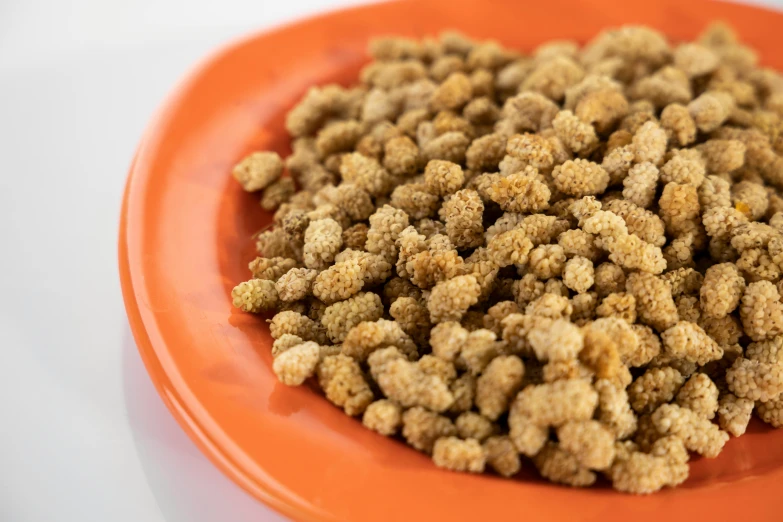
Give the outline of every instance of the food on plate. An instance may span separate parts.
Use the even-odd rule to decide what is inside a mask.
[[[286,386],[316,382],[328,400],[376,432],[405,441],[445,469],[510,477],[532,465],[549,481],[572,486],[591,486],[601,474],[619,491],[641,494],[679,485],[688,478],[690,453],[715,459],[732,436],[743,436],[753,413],[774,428],[783,424],[783,279],[783,76],[758,65],[756,52],[741,43],[729,27],[717,22],[692,42],[672,42],[653,28],[630,26],[604,31],[583,46],[568,40],[549,41],[526,53],[452,32],[420,40],[384,36],[369,43],[370,61],[353,87],[330,85],[311,88],[285,118],[293,153],[252,152],[232,170],[244,190],[259,194],[261,207],[274,212],[274,225],[255,236],[258,257],[249,264],[252,277],[232,290],[233,305],[248,313],[271,313],[273,371]]]

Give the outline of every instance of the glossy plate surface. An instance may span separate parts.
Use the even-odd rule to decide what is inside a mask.
[[[141,355],[163,400],[184,429],[215,464],[248,492],[293,519],[313,521],[368,521],[502,519],[543,520],[674,520],[704,517],[713,520],[781,520],[783,477],[783,432],[770,431],[755,421],[746,437],[731,440],[719,459],[695,461],[690,478],[682,487],[646,497],[620,495],[607,488],[576,490],[549,485],[527,473],[513,481],[439,471],[426,456],[363,428],[308,387],[288,388],[278,383],[271,370],[270,334],[264,321],[231,308],[230,288],[248,277],[246,264],[254,256],[250,236],[270,221],[253,196],[245,195],[229,174],[233,164],[251,150],[268,149],[289,153],[282,117],[310,85],[329,82],[352,83],[365,60],[364,50],[369,37],[384,34],[420,36],[455,27],[476,38],[492,38],[525,51],[551,38],[572,38],[583,42],[603,28],[630,23],[650,24],[674,39],[693,38],[712,18],[730,20],[746,42],[760,51],[763,64],[783,70],[783,55],[780,51],[783,15],[729,4],[676,1],[634,2],[549,0],[544,2],[470,0],[462,2],[394,2],[327,14],[235,43],[205,61],[170,97],[146,132],[131,168],[123,206],[119,245],[120,273],[127,312]]]

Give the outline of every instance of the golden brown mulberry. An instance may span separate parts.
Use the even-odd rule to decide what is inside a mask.
[[[580,98],[575,110],[576,116],[581,120],[594,126],[598,132],[604,134],[612,130],[613,126],[628,113],[628,102],[624,95],[618,89],[612,88],[605,88],[586,93]]]
[[[767,281],[757,281],[748,285],[741,300],[740,309],[740,316],[745,333],[754,341],[759,341],[776,336],[783,333],[783,305],[780,301],[780,296],[775,285]]]
[[[652,163],[644,162],[636,165],[631,168],[623,181],[623,190],[622,194],[624,198],[642,208],[649,208],[654,201],[659,175],[659,171]]]
[[[535,213],[548,208],[551,191],[543,182],[538,180],[529,171],[525,171],[498,178],[491,183],[486,191],[489,198],[500,205],[502,209],[511,212]]]
[[[704,281],[704,276],[699,272],[692,268],[679,268],[669,271],[661,276],[671,285],[673,297],[677,297],[683,294],[690,295],[697,295]]]
[[[580,465],[590,469],[601,470],[606,469],[611,465],[615,455],[614,440],[613,434],[598,421],[589,420],[585,421],[573,421],[564,424],[557,429],[558,440],[561,448],[575,457]]]
[[[712,132],[725,122],[731,113],[734,107],[734,101],[730,94],[718,91],[708,91],[698,97],[688,104],[688,109],[696,124],[699,130],[706,133]]]
[[[512,284],[512,294],[518,306],[522,309],[528,305],[532,301],[538,298],[545,293],[545,283],[539,280],[534,274],[529,273],[524,275],[521,279],[515,280]]]
[[[429,320],[429,313],[426,307],[421,301],[413,297],[406,297],[402,296],[394,300],[389,309],[389,313],[407,334],[410,335],[419,346],[426,346],[428,342],[429,333],[432,326]]]
[[[416,363],[419,368],[427,374],[439,377],[444,382],[449,386],[456,379],[457,371],[454,364],[430,354],[427,354],[422,356]]]
[[[417,365],[402,358],[395,358],[383,364],[376,371],[372,354],[368,361],[379,387],[385,396],[404,407],[422,406],[432,411],[439,412],[445,411],[452,404],[454,399],[446,383],[437,376],[428,374],[421,370]]]
[[[345,300],[334,303],[325,309],[321,322],[324,326],[330,339],[334,342],[342,342],[350,330],[361,322],[378,320],[383,315],[383,306],[379,296],[371,292],[361,292]]]
[[[308,268],[319,269],[325,268],[329,263],[333,262],[334,257],[342,245],[342,229],[336,221],[329,218],[311,221],[305,233],[304,242],[304,263]]]
[[[500,109],[492,97],[485,96],[476,97],[467,104],[463,110],[463,116],[470,122],[475,125],[484,124],[489,125],[495,123],[500,116]]]
[[[564,250],[560,245],[540,245],[530,252],[528,260],[529,270],[540,279],[547,279],[561,275],[566,265],[566,258]]]
[[[395,243],[400,234],[409,224],[408,215],[403,211],[386,205],[379,209],[369,218],[370,226],[367,239],[366,248],[369,252],[382,255],[391,262],[396,261],[397,252],[397,248]]]
[[[343,339],[342,353],[356,359],[361,362],[366,361],[370,354],[379,349],[394,346],[399,352],[410,360],[414,360],[418,358],[417,346],[396,321],[391,321],[383,319],[379,319],[375,321],[364,321],[351,328]]]
[[[783,337],[779,336],[770,340],[750,343],[745,350],[745,356],[749,359],[758,361],[763,363],[774,364],[783,364],[783,350],[780,349],[783,347]]]
[[[696,324],[688,321],[680,321],[661,333],[665,353],[674,358],[692,362],[701,366],[711,361],[719,359],[723,356],[723,349]]]
[[[637,451],[631,451],[614,462],[609,473],[613,488],[623,492],[639,494],[649,494],[657,491],[666,486],[674,487],[684,481],[688,475],[688,455],[684,448],[681,440],[671,436],[660,439],[653,444],[652,452],[660,448],[662,444],[668,444],[679,449],[673,452],[678,458],[669,458],[666,454],[659,456],[654,453],[645,453]]]
[[[247,312],[257,313],[275,308],[279,302],[279,298],[274,281],[263,279],[252,279],[236,286],[232,291],[232,300],[235,307]]]
[[[625,223],[629,234],[634,234],[644,241],[658,247],[663,246],[666,240],[664,232],[664,222],[652,212],[638,206],[632,202],[620,199],[616,199],[608,202],[604,205],[605,210],[609,211],[621,217]]]
[[[747,399],[739,398],[730,393],[720,396],[718,411],[718,420],[720,428],[736,437],[744,434],[750,421],[754,405],[754,401]],[[763,410],[760,405],[759,410]]]
[[[435,60],[430,66],[429,71],[429,75],[435,80],[439,82],[443,81],[451,74],[457,72],[464,72],[465,68],[465,62],[462,57],[454,55],[444,55]]]
[[[609,182],[609,175],[604,168],[597,164],[583,159],[570,160],[556,167],[552,174],[555,187],[562,192],[579,198],[603,193]]]
[[[774,256],[778,253],[781,245],[779,233],[772,227],[766,224],[757,222],[751,222],[735,227],[732,231],[731,243],[734,248],[741,252],[747,249],[768,247],[770,254]]]
[[[637,130],[634,134],[632,145],[637,163],[648,162],[658,166],[662,163],[666,151],[668,139],[664,130],[656,123],[652,121],[648,121]]]
[[[659,200],[660,213],[663,220],[666,225],[667,233],[675,237],[687,233],[693,229],[694,225],[698,223],[700,209],[697,190],[694,186],[690,185],[679,184],[671,182],[666,184]]]
[[[340,167],[340,174],[345,182],[354,184],[368,193],[373,196],[378,196],[386,194],[390,192],[394,185],[394,179],[380,164],[376,159],[367,157],[359,153],[351,153],[343,155]]]
[[[681,439],[688,450],[698,453],[708,458],[714,458],[719,454],[729,437],[727,433],[720,430],[716,425],[689,409],[672,404],[663,404],[652,414],[652,422],[661,435],[672,435]]]
[[[443,48],[443,52],[447,54],[455,54],[461,56],[467,56],[470,52],[477,44],[471,39],[460,32],[453,30],[441,32],[439,36],[440,43]]]
[[[473,171],[481,172],[496,171],[505,154],[506,146],[506,137],[497,133],[490,133],[473,140],[465,153],[465,159],[467,168]]]
[[[317,367],[317,374],[320,387],[325,393],[328,400],[338,406],[343,408],[348,415],[354,416],[362,414],[373,400],[373,394],[363,375],[358,363],[353,359],[341,354],[326,356]]]
[[[422,123],[428,122],[431,116],[429,110],[425,108],[407,109],[397,120],[397,128],[411,138],[416,138],[418,126]],[[358,145],[357,147],[357,152],[362,152]]]
[[[465,119],[450,111],[439,111],[432,121],[436,137],[449,132],[459,132],[472,139],[475,135],[476,131],[473,125]]]
[[[636,319],[636,301],[632,294],[621,292],[619,293],[611,293],[607,295],[596,309],[596,315],[599,317],[619,317],[632,325]]]
[[[400,136],[388,140],[384,146],[383,165],[392,176],[408,176],[416,173],[420,163],[419,149],[415,142],[406,136]]]
[[[484,370],[482,375],[478,377],[475,402],[481,414],[492,420],[496,420],[501,414],[507,411],[510,401],[522,385],[522,380],[524,373],[524,365],[519,357],[512,355],[495,357]]]
[[[311,87],[296,107],[287,114],[285,124],[287,130],[293,137],[299,137],[314,134],[328,118],[336,113],[345,111],[350,106],[352,93],[340,86],[332,84],[321,87]]]
[[[352,151],[364,132],[363,126],[360,122],[353,120],[348,120],[344,121],[337,121],[327,125],[320,130],[316,137],[315,145],[319,155],[323,158],[336,153]]]
[[[391,195],[390,200],[391,205],[402,210],[413,219],[422,219],[432,216],[436,214],[441,202],[438,196],[427,192],[425,184],[413,183],[408,183],[395,188]]]
[[[482,328],[478,328],[469,332],[467,339],[460,349],[460,357],[457,362],[460,366],[464,367],[472,374],[476,376],[483,372],[491,361],[500,354],[503,347],[502,343],[497,342],[494,332]],[[466,324],[465,326],[469,331],[470,329]]]
[[[738,357],[726,372],[726,380],[729,390],[738,397],[758,401],[767,401],[775,398],[783,392],[783,365]]]
[[[719,58],[712,50],[705,46],[697,43],[686,43],[677,47],[674,53],[674,65],[683,71],[691,78],[708,74],[717,68],[719,63]]]
[[[296,187],[293,178],[289,177],[282,177],[273,182],[264,189],[260,203],[261,207],[265,210],[271,211],[276,209],[285,203],[289,201],[296,191]]]
[[[474,439],[462,440],[456,437],[441,437],[435,443],[433,449],[433,460],[436,466],[456,471],[466,471],[476,473],[480,473],[484,471],[486,459],[485,451],[479,442]]]
[[[625,358],[628,365],[632,367],[640,367],[646,365],[662,352],[661,342],[658,336],[649,326],[635,324],[630,327],[636,333],[638,342],[637,349],[632,353],[627,354]]]
[[[591,419],[597,405],[598,394],[587,381],[580,379],[571,379],[569,380],[560,380],[550,383],[527,387],[518,394],[514,405],[519,415],[526,416],[532,424],[539,426],[552,426],[557,427],[570,421],[586,420]]]
[[[683,377],[676,369],[669,367],[662,368],[651,368],[635,380],[628,389],[630,404],[635,411],[641,413],[652,413],[660,405],[671,401],[684,383]]]
[[[296,335],[305,341],[314,341],[320,344],[327,344],[327,337],[323,327],[318,323],[306,316],[294,311],[281,311],[274,316],[270,324],[270,330],[271,334],[274,339],[280,339],[283,335],[288,334]]]
[[[477,303],[481,288],[473,275],[467,275],[455,277],[435,285],[427,302],[427,306],[430,312],[430,318],[433,323],[454,320],[458,321],[469,307]]]
[[[651,75],[641,78],[629,87],[629,96],[633,99],[649,102],[656,108],[661,108],[676,103],[688,103],[692,97],[691,85],[687,75],[677,68],[670,66],[665,66]]]
[[[362,270],[359,264],[356,260],[348,260],[350,261],[339,262],[318,274],[315,279],[312,289],[314,296],[326,304],[331,304],[341,300],[346,299],[354,295],[360,291],[364,285],[364,281],[362,277]]]
[[[724,317],[736,309],[745,290],[745,282],[735,264],[727,263],[721,263],[708,268],[705,274],[704,282],[700,290],[700,306],[703,313],[711,317]]]
[[[403,108],[403,100],[402,96],[403,92],[399,90],[389,91],[379,88],[373,88],[365,95],[361,109],[361,122],[368,124],[374,124],[386,121],[394,121]]]
[[[580,256],[594,261],[598,259],[601,252],[595,245],[593,236],[579,229],[567,230],[561,233],[558,238],[558,245],[562,247],[565,254],[569,257]]]
[[[699,325],[704,329],[706,333],[722,346],[735,345],[743,334],[742,326],[738,318],[732,315],[725,316],[721,318],[706,317],[703,313]]]
[[[676,404],[689,409],[707,419],[713,419],[718,409],[718,404],[719,390],[713,381],[705,373],[694,373],[685,383],[678,392],[675,399]]]
[[[600,297],[604,297],[609,294],[624,291],[626,284],[626,278],[622,268],[615,264],[610,262],[605,262],[596,267],[594,276],[595,280],[595,289]]]
[[[671,292],[671,286],[664,280],[651,274],[640,272],[629,274],[626,283],[626,289],[636,300],[639,321],[652,327],[660,332],[665,330],[676,323],[678,319],[677,310]]]
[[[429,411],[421,407],[414,407],[405,411],[402,416],[403,427],[402,434],[408,443],[416,449],[427,453],[431,453],[436,441],[442,437],[446,437],[456,435],[456,429],[453,424],[448,418]]]
[[[429,192],[440,196],[444,196],[455,192],[461,188],[464,182],[464,175],[460,166],[449,161],[437,160],[432,160],[427,163],[425,170],[424,182]]]
[[[766,401],[758,402],[756,410],[760,419],[764,422],[775,428],[783,427],[783,398],[779,397]],[[747,413],[748,417],[750,416],[750,412]],[[741,420],[744,421],[744,416]]]
[[[778,281],[781,275],[780,268],[773,260],[767,250],[759,248],[749,248],[742,251],[740,257],[736,261],[736,266],[743,274],[746,280],[753,282],[763,280],[769,281],[774,283]]]
[[[583,78],[585,73],[581,66],[571,59],[564,56],[556,56],[550,60],[540,64],[524,79],[520,87],[521,90],[538,92],[550,99],[556,101],[561,101],[564,97],[567,88],[579,82]]]
[[[297,260],[280,257],[266,258],[262,257],[258,257],[249,263],[248,267],[252,274],[254,279],[265,279],[273,281],[277,281],[281,276],[291,269],[297,266]]]
[[[740,181],[731,188],[732,202],[736,209],[740,209],[751,221],[755,221],[764,216],[769,205],[769,197],[767,193],[766,188],[762,185],[748,181]]]
[[[313,282],[318,274],[317,271],[303,268],[293,268],[281,276],[275,284],[278,296],[282,301],[291,302],[299,300],[304,298],[311,294]]]
[[[285,351],[304,342],[301,337],[291,334],[283,334],[277,339],[273,342],[272,349],[272,353],[273,357],[276,357]]]
[[[368,192],[353,184],[344,182],[334,188],[330,187],[322,189],[316,196],[325,195],[327,202],[331,203],[346,213],[351,220],[358,221],[366,220],[376,209]]]
[[[743,166],[745,159],[746,147],[740,140],[734,140],[711,139],[696,147],[701,153],[705,160],[706,170],[708,174],[720,174],[733,171]]]
[[[483,445],[486,455],[486,463],[496,472],[502,476],[509,477],[514,475],[519,472],[521,465],[519,455],[517,450],[509,437],[503,436],[492,436],[487,439]]]
[[[570,289],[578,293],[583,293],[588,291],[594,284],[594,269],[592,261],[586,258],[579,256],[575,256],[566,262],[562,274],[564,284]],[[531,254],[531,268],[533,255]]]
[[[488,418],[476,412],[464,412],[457,417],[455,424],[459,436],[463,439],[477,439],[480,443],[497,432],[497,426]]]
[[[540,170],[545,170],[550,168],[554,165],[554,160],[551,142],[537,134],[524,133],[526,134],[517,134],[509,138],[506,147],[506,151],[509,155],[522,161],[525,165],[529,165]]]
[[[327,398],[380,433],[401,436],[418,449],[446,468],[479,471],[488,466],[505,477],[520,471],[520,455],[532,457],[544,477],[572,485],[590,485],[600,470],[621,492],[646,493],[682,483],[688,476],[688,449],[715,457],[728,436],[709,421],[716,415],[719,428],[736,435],[745,433],[752,410],[773,427],[783,425],[783,280],[783,199],[776,192],[783,184],[783,79],[771,70],[756,68],[756,55],[725,30],[711,29],[701,43],[670,45],[659,32],[632,26],[602,33],[582,49],[574,41],[551,41],[524,57],[497,44],[448,33],[439,39],[384,38],[370,45],[377,62],[363,68],[357,88],[333,85],[311,89],[286,119],[293,153],[283,161],[273,153],[257,153],[244,159],[233,172],[246,191],[262,188],[261,207],[275,210],[272,225],[254,236],[260,256],[249,265],[254,279],[236,287],[231,298],[249,311],[279,310],[271,321],[273,369],[286,384],[299,385],[315,372]]]
[[[586,487],[592,485],[596,479],[596,474],[580,464],[576,457],[570,453],[560,448],[558,444],[550,441],[545,445],[541,451],[536,454],[533,460],[541,476],[553,482],[565,484],[574,487]]]
[[[630,407],[627,393],[625,389],[607,379],[596,379],[594,386],[598,394],[598,420],[608,427],[617,439],[624,439],[635,433],[637,426],[637,419]]]
[[[598,138],[592,125],[581,120],[570,111],[566,110],[559,112],[552,122],[553,127],[556,135],[571,152],[584,156],[589,154],[598,146]]]
[[[274,152],[254,152],[247,156],[235,166],[232,172],[233,177],[240,183],[245,191],[252,192],[264,189],[279,178],[283,170],[284,165],[279,155]]]
[[[321,350],[318,344],[312,341],[308,341],[292,347],[279,354],[275,359],[273,365],[273,369],[280,382],[289,386],[296,386],[300,385],[308,378],[314,375],[320,359]]]
[[[671,103],[664,108],[661,114],[660,123],[666,132],[670,142],[682,146],[687,146],[694,142],[696,137],[696,124],[687,108],[683,105],[679,103]]]
[[[701,312],[699,308],[699,298],[694,296],[682,295],[675,297],[675,301],[678,311],[678,315],[681,321],[686,321],[695,323],[699,323]]]
[[[363,414],[362,422],[366,427],[386,436],[392,436],[397,432],[402,422],[402,411],[401,407],[392,401],[386,399],[382,399],[369,404]]]
[[[569,319],[573,310],[569,300],[565,296],[548,293],[544,293],[543,295],[530,302],[526,307],[525,314],[532,316],[538,316],[553,319]]]
[[[581,325],[590,320],[594,319],[595,315],[595,311],[598,301],[596,292],[587,292],[589,293],[578,294],[572,297],[570,301],[573,309],[571,316],[571,320],[577,325]]]
[[[607,76],[596,74],[588,74],[578,83],[570,87],[566,90],[563,108],[570,110],[574,110],[582,99],[586,96],[592,93],[607,90],[621,91],[622,87],[619,83]]]
[[[576,358],[583,346],[583,334],[578,327],[568,321],[560,319],[549,323],[541,324],[532,328],[528,334],[529,341],[538,360],[543,361],[564,361]]]
[[[520,309],[516,302],[512,301],[500,301],[489,308],[483,320],[484,328],[493,331],[498,337],[502,337],[502,327],[501,322],[506,316],[512,313],[519,313]]]
[[[635,153],[632,144],[628,144],[623,146],[619,146],[608,151],[604,156],[602,160],[601,166],[609,174],[609,184],[614,185],[623,181],[635,160]]]
[[[510,127],[507,136],[524,131],[539,131],[551,128],[553,119],[559,110],[555,103],[541,94],[534,92],[523,92],[507,99],[504,104],[501,113],[503,118],[496,125],[496,132],[501,132],[497,127],[502,123],[507,123]]]
[[[464,189],[455,193],[443,204],[441,213],[446,225],[446,230],[450,240],[459,249],[469,248],[479,246],[484,243],[484,229],[482,219],[484,205],[476,190]]]
[[[472,84],[468,76],[461,72],[453,72],[440,84],[433,94],[429,102],[430,107],[433,111],[450,110],[459,110],[472,98],[473,94]]]
[[[699,152],[693,149],[687,149],[676,152],[661,168],[661,181],[665,184],[672,182],[680,184],[688,184],[698,189],[704,180],[706,169],[703,161]]]

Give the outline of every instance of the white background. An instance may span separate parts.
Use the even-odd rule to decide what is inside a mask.
[[[165,409],[147,376],[127,326],[118,281],[116,242],[121,194],[129,161],[147,122],[168,91],[189,68],[214,47],[234,37],[317,12],[359,2],[355,0],[222,0],[218,1],[138,0],[123,2],[92,0],[0,0],[0,351],[0,522],[262,522],[283,520],[232,484],[196,449]],[[781,6],[782,0],[765,3]]]

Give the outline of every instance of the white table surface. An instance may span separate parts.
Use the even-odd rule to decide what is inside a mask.
[[[0,522],[259,522],[284,520],[231,483],[200,453],[164,408],[144,369],[126,321],[118,279],[116,238],[121,195],[127,167],[148,119],[177,80],[208,51],[234,37],[320,11],[361,2],[354,0],[267,1],[263,0],[136,0],[127,2],[92,0],[0,0],[0,350]],[[783,0],[756,3],[783,6]]]

